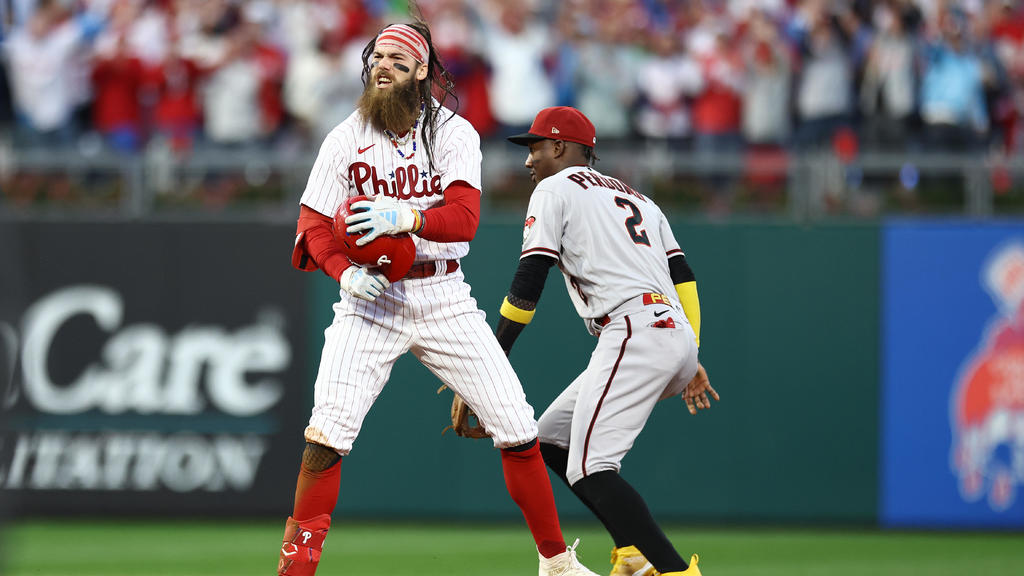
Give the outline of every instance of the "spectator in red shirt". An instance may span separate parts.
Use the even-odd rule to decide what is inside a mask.
[[[367,32],[367,28],[371,25],[371,16],[366,7],[366,3],[361,0],[328,0],[333,3],[337,15],[335,25],[330,27],[327,32],[327,44],[334,46],[343,46],[355,40],[361,40]]]
[[[287,62],[286,55],[280,49],[265,41],[258,26],[250,24],[250,32],[252,36],[252,43],[250,58],[255,62],[259,76],[259,86],[258,97],[261,115],[263,137],[268,142],[273,141],[279,134],[284,125],[285,115],[285,109],[283,99],[283,87]]]
[[[144,73],[142,62],[129,48],[126,35],[119,32],[108,47],[99,46],[92,74],[92,79],[95,96],[93,107],[93,125],[112,149],[123,152],[133,152],[139,149],[144,139],[140,94]]]
[[[490,68],[475,46],[479,44],[478,32],[473,25],[471,12],[463,2],[447,0],[438,3],[430,15],[433,30],[435,47],[445,64],[455,83],[459,115],[469,121],[482,137],[486,138],[496,131],[498,124],[491,111],[489,88]]]
[[[1024,102],[1024,14],[1021,7],[1009,0],[996,1],[986,4],[987,18],[991,23],[990,33],[995,54],[1010,80],[1009,86],[1004,95],[995,102],[993,113],[994,121],[1002,136],[1002,144],[1007,154],[1017,150],[1019,137],[1018,132],[1019,120]]]
[[[723,17],[710,11],[698,12],[699,22],[689,37],[689,49],[701,72],[701,87],[695,97],[692,108],[694,135],[694,147],[700,163],[712,169],[707,178],[702,178],[709,210],[721,213],[730,209],[735,190],[735,180],[730,175],[736,172],[737,166],[716,164],[722,161],[738,161],[744,144],[740,135],[743,85],[745,69],[735,32]]]
[[[182,56],[178,47],[177,39],[172,37],[166,60],[154,72],[152,81],[157,95],[153,116],[154,132],[165,138],[174,152],[182,153],[190,151],[200,130],[202,122],[202,112],[196,93],[201,71],[193,61]]]
[[[703,81],[703,89],[695,96],[692,111],[696,150],[704,153],[737,152],[743,144],[740,135],[743,85],[745,72],[742,57],[738,49],[740,44],[729,33],[728,29],[719,24],[713,26],[709,33],[713,35],[713,45],[707,50],[693,55],[700,65]]]

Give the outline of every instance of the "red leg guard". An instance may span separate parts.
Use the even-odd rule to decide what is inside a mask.
[[[304,521],[297,521],[290,516],[287,520],[279,559],[278,576],[314,576],[318,564],[321,556],[323,544],[330,525],[330,516],[326,513]]]

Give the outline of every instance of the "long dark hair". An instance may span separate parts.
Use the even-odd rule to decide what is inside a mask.
[[[419,95],[425,106],[423,128],[423,144],[430,168],[433,169],[433,151],[434,137],[439,126],[437,107],[447,107],[457,113],[459,100],[455,92],[454,80],[440,59],[433,45],[429,26],[423,21],[416,21],[408,24],[423,36],[429,48],[428,74],[426,78],[419,83]],[[370,63],[377,37],[385,29],[381,27],[365,47],[362,53],[363,70],[362,77],[364,89],[371,76]],[[438,99],[438,106],[433,106],[432,98]],[[453,106],[445,106],[449,102],[453,102]]]

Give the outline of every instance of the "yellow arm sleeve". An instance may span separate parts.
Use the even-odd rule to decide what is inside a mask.
[[[697,289],[696,280],[674,285],[685,314],[692,327],[696,337],[696,342],[699,348],[700,338],[700,306]]]
[[[500,314],[504,317],[514,322],[525,325],[531,321],[536,311],[534,310],[527,311],[519,308],[510,303],[506,297],[503,302],[500,309]]]

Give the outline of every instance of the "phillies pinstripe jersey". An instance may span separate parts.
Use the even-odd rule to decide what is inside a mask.
[[[601,318],[629,299],[646,292],[668,295],[676,307],[680,307],[668,267],[667,259],[682,252],[661,209],[650,199],[617,179],[606,176],[587,166],[572,166],[539,182],[531,196],[525,224],[522,257],[539,254],[556,258],[577,311],[583,319]]]
[[[424,149],[423,113],[413,129],[402,138],[395,139],[373,128],[357,110],[328,134],[321,147],[300,202],[326,216],[333,217],[340,205],[349,197],[361,195],[373,198],[380,194],[396,199],[413,209],[424,210],[443,204],[443,190],[455,181],[462,180],[480,191],[481,156],[479,135],[467,121],[447,108],[439,107],[437,117],[438,127],[432,151],[434,166],[432,171]],[[418,261],[460,259],[469,252],[469,242],[437,243],[414,235]]]
[[[354,297],[342,287],[339,300],[334,306],[335,319],[325,331],[325,340],[314,390],[314,407],[304,435],[307,441],[328,446],[344,456],[352,449],[365,417],[388,380],[396,359],[410,351],[473,409],[498,448],[519,445],[534,439],[537,433],[534,414],[517,377],[472,295],[461,268],[445,274],[441,265],[442,274],[393,282],[372,303]],[[443,189],[459,179],[479,189],[481,160],[478,134],[467,121],[444,108],[438,110],[438,125],[433,152],[434,171],[426,160],[421,117],[404,141],[393,142],[389,136],[372,128],[357,110],[326,137],[301,198],[302,204],[330,217],[348,197],[386,195],[414,209],[425,210],[443,203]],[[437,243],[414,235],[418,261],[457,260],[468,253],[469,242]]]

